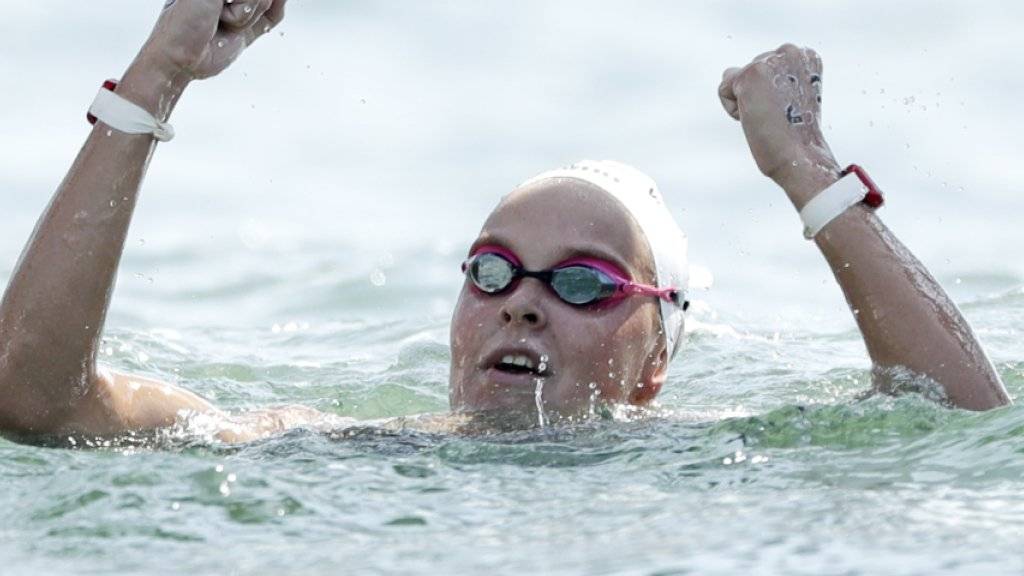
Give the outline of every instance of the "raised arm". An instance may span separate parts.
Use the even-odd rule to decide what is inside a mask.
[[[964,409],[983,410],[1011,403],[1008,394],[966,320],[935,279],[869,208],[857,204],[826,225],[814,239],[836,277],[861,331],[874,367],[874,382],[877,390],[892,393],[901,383],[924,376],[940,384],[949,402]],[[816,52],[788,44],[760,56],[744,67],[726,70],[718,93],[728,114],[740,121],[750,148],[760,170],[783,188],[797,210],[838,179],[840,168],[823,137],[821,130],[822,63]]]
[[[0,306],[0,434],[71,434],[103,435],[171,425],[182,412],[217,412],[211,405],[192,393],[160,383],[111,373],[96,366],[97,350],[129,224],[135,207],[140,185],[156,146],[153,136],[125,134],[98,121],[37,225],[15,269]],[[222,0],[167,0],[152,34],[121,79],[116,93],[165,122],[189,82],[221,72],[250,44],[282,19],[285,0],[236,0],[228,5]]]

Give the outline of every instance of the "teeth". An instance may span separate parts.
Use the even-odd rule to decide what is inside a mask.
[[[500,363],[522,366],[532,370],[534,367],[533,361],[525,355],[504,355]]]

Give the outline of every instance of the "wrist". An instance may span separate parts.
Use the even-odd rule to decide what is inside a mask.
[[[835,159],[829,156],[813,158],[809,156],[786,163],[770,175],[771,179],[783,188],[790,200],[798,211],[817,194],[837,181],[840,177],[841,170]]]
[[[116,94],[143,108],[161,122],[167,121],[181,95],[193,77],[182,70],[174,70],[155,61],[144,54],[140,54],[127,69],[118,83]]]

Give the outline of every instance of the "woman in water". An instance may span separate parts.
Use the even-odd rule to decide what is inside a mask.
[[[680,344],[686,305],[686,243],[650,178],[620,163],[586,161],[534,177],[504,197],[487,219],[464,264],[466,278],[451,324],[450,404],[455,415],[518,414],[564,419],[585,415],[595,404],[645,406],[657,396]],[[222,441],[246,441],[297,426],[328,427],[337,421],[308,407],[277,408],[231,415],[192,393],[172,385],[107,370],[97,364],[97,351],[125,238],[143,177],[157,142],[174,136],[166,121],[190,82],[219,74],[251,43],[282,21],[286,0],[168,0],[152,33],[115,88],[101,90],[92,110],[95,127],[39,222],[11,278],[0,307],[0,433],[25,439],[55,436],[112,437],[204,420]],[[758,168],[786,192],[836,276],[864,338],[873,365],[874,389],[888,393],[909,382],[933,386],[953,406],[979,411],[1010,403],[1009,396],[970,328],[940,286],[867,205],[849,200],[852,175],[844,177],[820,131],[821,60],[813,51],[785,45],[725,73],[718,92],[726,112],[740,122]]]

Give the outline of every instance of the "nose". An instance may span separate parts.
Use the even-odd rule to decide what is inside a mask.
[[[506,324],[527,326],[534,329],[543,327],[546,323],[546,316],[540,302],[544,296],[542,284],[535,279],[528,278],[522,280],[519,284],[506,298],[500,309],[502,321]]]

